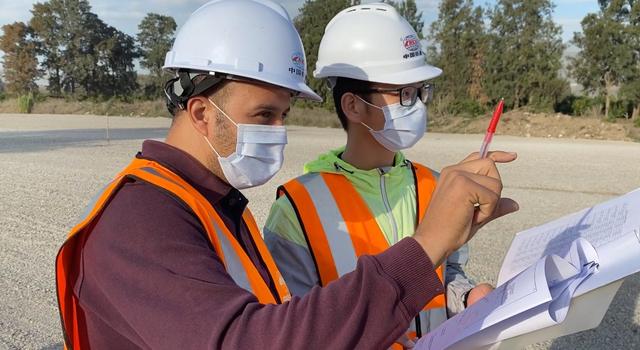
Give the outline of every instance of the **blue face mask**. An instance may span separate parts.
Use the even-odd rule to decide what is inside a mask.
[[[382,110],[385,118],[385,124],[382,130],[374,130],[366,124],[362,123],[365,127],[367,127],[374,138],[383,146],[390,151],[395,152],[409,148],[416,144],[425,135],[427,124],[427,110],[425,105],[418,100],[413,106],[403,106],[399,103],[389,105],[381,107],[372,104],[359,97],[364,102],[369,105],[378,109]]]
[[[227,182],[236,189],[244,189],[264,184],[268,181],[281,169],[284,159],[284,148],[287,143],[287,135],[285,126],[280,126],[245,124],[237,124],[211,100],[212,105],[236,126],[237,130],[236,150],[227,157],[222,157],[215,149],[205,136],[205,140],[216,155]]]

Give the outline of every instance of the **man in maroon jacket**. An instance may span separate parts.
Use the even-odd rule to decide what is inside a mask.
[[[155,162],[175,174],[195,189],[214,209],[257,271],[277,302],[273,304],[262,303],[240,280],[244,272],[232,269],[214,247],[203,222],[194,213],[193,207],[166,191],[143,180],[131,178],[111,198],[93,224],[81,252],[78,278],[71,281],[81,314],[79,328],[71,331],[82,333],[88,347],[99,349],[195,349],[214,348],[237,349],[353,349],[385,349],[403,334],[412,319],[430,299],[444,291],[434,270],[448,255],[469,240],[481,226],[495,218],[517,210],[517,203],[500,197],[502,186],[495,163],[515,160],[514,154],[494,152],[491,159],[478,160],[474,155],[459,164],[444,169],[424,221],[413,237],[404,239],[380,255],[360,257],[356,270],[323,288],[315,288],[304,297],[277,298],[280,278],[269,266],[270,257],[263,253],[244,217],[248,200],[237,190],[265,183],[280,169],[286,137],[283,123],[293,97],[320,99],[304,82],[306,71],[302,44],[285,10],[269,0],[219,0],[208,3],[194,13],[182,27],[164,65],[176,75],[165,88],[174,119],[165,142],[145,141],[137,158]]]

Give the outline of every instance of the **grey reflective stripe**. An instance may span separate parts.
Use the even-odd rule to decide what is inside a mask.
[[[81,215],[80,218],[79,222],[86,220],[93,210],[96,205],[98,200],[104,193],[107,187],[108,187],[114,182],[112,181],[111,181],[100,189],[91,199]]]
[[[446,308],[438,308],[430,309],[426,311],[422,311],[419,313],[421,325],[421,333],[423,337],[428,333],[436,328],[447,320],[446,312]],[[411,322],[410,327],[410,331],[416,331],[415,322],[415,317]]]
[[[83,221],[87,218],[94,208],[99,198],[103,195],[105,190],[115,181],[120,179],[118,179],[111,181],[101,188],[97,193],[90,201],[86,207],[83,213],[80,217],[82,219],[79,221]],[[162,176],[153,168],[146,167],[139,169],[145,171],[157,176]]]
[[[330,190],[322,177],[319,173],[311,173],[298,178],[298,180],[305,188],[308,192],[317,212],[334,260],[338,276],[342,276],[355,270],[357,262],[357,257],[346,224],[332,195]]]
[[[443,308],[431,309],[427,311],[429,312],[421,312],[428,314],[429,320],[429,324],[430,330],[434,329],[447,320],[446,309],[447,308],[441,307]],[[427,331],[422,333],[425,334],[429,332]]]
[[[263,231],[265,243],[284,279],[288,288],[292,295],[301,297],[308,293],[313,287],[320,284],[317,271],[311,253],[307,247],[299,245],[271,231],[265,227]]]
[[[218,237],[224,257],[224,263],[226,271],[231,277],[237,285],[253,294],[255,294],[249,282],[249,279],[247,273],[231,243],[228,238],[217,224],[214,218],[210,218],[210,221],[214,227],[216,236]],[[175,184],[178,186],[182,187],[174,181],[162,175],[155,169],[148,167],[144,167],[139,169],[141,170],[162,178]],[[205,226],[202,227],[206,230]]]
[[[139,168],[139,170],[147,172],[154,175],[170,181],[173,183],[176,183],[170,179],[165,177],[161,174],[155,169],[150,167],[141,167],[143,168]]]
[[[421,331],[423,336],[436,328],[447,320],[447,314],[446,307],[442,307],[440,308],[436,308],[430,309],[426,311],[422,311],[419,313],[421,324]],[[440,173],[432,169],[427,167],[427,168],[433,175],[436,182],[439,181]],[[411,323],[410,330],[415,331],[416,330],[415,323],[415,318]],[[443,273],[443,277],[446,276],[446,264],[442,264]],[[418,190],[416,187],[416,193]]]
[[[253,294],[255,294],[251,286],[245,269],[227,237],[213,219],[211,221],[213,225],[220,243],[224,256],[224,262],[226,271],[232,278],[236,284]]]
[[[438,308],[432,308],[428,310],[419,312],[421,323],[421,328],[423,336],[436,328],[447,320],[447,311],[446,307],[442,307]],[[414,331],[416,330],[415,323],[415,319],[411,321],[410,329]],[[446,263],[442,265],[443,273],[443,277],[446,276]]]

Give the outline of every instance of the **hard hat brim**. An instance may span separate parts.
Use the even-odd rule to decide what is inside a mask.
[[[373,82],[397,85],[403,85],[430,80],[442,75],[442,69],[426,64],[411,69],[398,72],[388,73],[379,72],[374,74],[368,74],[362,69],[354,69],[350,66],[344,66],[340,67],[332,66],[326,66],[321,69],[314,72],[314,78],[320,78],[341,77]]]
[[[209,69],[205,66],[189,65],[184,65],[184,64],[177,67],[166,65],[162,68],[166,71],[172,72],[178,69],[188,69],[197,71],[208,72],[213,74],[218,73],[229,74],[235,76],[242,77],[247,79],[265,83],[290,90],[296,93],[298,98],[306,99],[319,102],[323,101],[322,97],[315,93],[309,86],[302,82],[299,83],[294,81],[290,81],[284,82],[276,77],[271,77],[265,73],[260,75],[249,71],[244,72],[230,69],[219,69],[214,72]]]
[[[376,76],[372,81],[382,83],[401,85],[410,84],[430,80],[436,78],[442,74],[442,69],[429,65],[424,65],[422,66],[405,71],[387,74],[381,74],[380,76]]]
[[[298,88],[295,89],[295,91],[299,92],[298,98],[301,98],[311,100],[317,102],[321,102],[323,101],[322,97],[315,93],[310,87],[305,84],[299,84]]]

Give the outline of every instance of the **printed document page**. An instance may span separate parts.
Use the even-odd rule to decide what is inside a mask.
[[[601,267],[607,269],[620,266],[624,269],[617,274],[619,279],[637,271],[639,261],[636,257],[640,257],[635,249],[640,241],[640,188],[625,195],[537,227],[520,232],[515,236],[503,262],[498,279],[499,286],[528,267],[543,256],[553,254],[564,256],[569,248],[571,242],[580,237],[584,238],[594,246],[599,256]],[[623,252],[616,251],[619,247]],[[609,278],[609,282],[614,281]]]
[[[640,271],[640,188],[625,195],[517,234],[506,255],[498,279],[498,286],[494,292],[437,328],[419,341],[416,349],[481,349],[516,348],[536,342],[596,327],[602,319],[610,303],[625,277]]]
[[[493,344],[502,340],[542,328],[548,327],[563,321],[571,302],[571,298],[577,287],[597,270],[598,263],[594,248],[584,239],[574,241],[565,259],[554,255],[544,257],[531,266],[455,317],[449,320],[420,340],[415,349],[460,349],[479,348]]]

